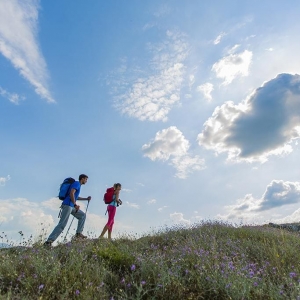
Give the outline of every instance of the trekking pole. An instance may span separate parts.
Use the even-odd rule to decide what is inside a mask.
[[[65,242],[66,240],[67,235],[71,227],[72,223],[74,219],[74,215],[73,218],[67,231],[63,241]]]
[[[65,242],[66,240],[67,235],[70,229],[73,222],[75,216],[73,216],[73,218],[67,231],[63,241]],[[77,209],[75,213],[77,213],[78,210]]]
[[[88,204],[86,208],[85,214],[86,214],[89,206],[90,200],[88,200]]]

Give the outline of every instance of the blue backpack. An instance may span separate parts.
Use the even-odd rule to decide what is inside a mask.
[[[70,191],[71,186],[75,181],[75,179],[71,177],[67,177],[60,186],[58,198],[61,200],[64,200],[68,195]]]

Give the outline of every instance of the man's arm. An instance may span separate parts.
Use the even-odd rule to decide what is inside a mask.
[[[72,188],[70,192],[70,198],[73,204],[75,205],[76,203],[75,195],[76,189]]]
[[[89,196],[85,198],[83,197],[78,197],[77,200],[85,200],[90,201],[91,200],[91,196]]]

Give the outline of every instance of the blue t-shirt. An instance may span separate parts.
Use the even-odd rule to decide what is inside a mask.
[[[71,185],[70,189],[70,193],[72,189],[75,189],[76,190],[74,196],[76,201],[79,195],[81,186],[79,182],[80,181],[76,181]],[[72,203],[69,193],[68,196],[63,200],[62,205],[68,205],[72,207],[74,207],[73,201]]]

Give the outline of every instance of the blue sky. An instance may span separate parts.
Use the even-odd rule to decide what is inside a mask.
[[[82,187],[81,196],[92,195],[85,230],[98,235],[106,222],[105,209],[102,199],[106,188],[121,181],[123,206],[118,209],[116,217],[115,234],[141,234],[166,225],[180,224],[189,226],[202,220],[222,220],[235,223],[298,222],[300,218],[300,173],[299,169],[300,105],[299,17],[300,1],[127,1],[78,1],[75,5],[73,1],[0,0],[0,202],[0,232],[4,231],[11,240],[18,239],[18,231],[22,230],[25,236],[38,235],[44,227],[49,231],[55,226],[60,202],[56,197],[59,185],[64,178],[85,173],[90,177],[87,185]]]

